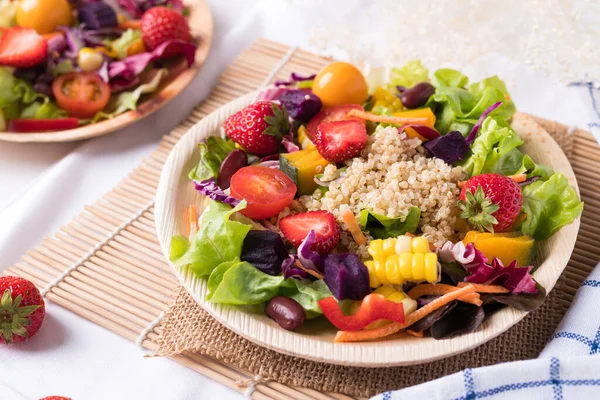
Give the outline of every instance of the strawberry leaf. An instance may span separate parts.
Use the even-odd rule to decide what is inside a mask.
[[[465,193],[465,200],[459,201],[459,207],[461,211],[459,215],[460,218],[467,219],[472,226],[482,232],[486,230],[493,233],[494,231],[493,225],[498,223],[497,219],[492,215],[501,208],[499,205],[492,202],[485,194],[483,188],[479,185],[474,195],[469,189]]]
[[[274,136],[279,139],[283,138],[290,130],[289,117],[287,112],[285,109],[274,103],[272,105],[273,116],[265,116],[264,119],[269,126],[262,132],[265,134],[270,136]]]

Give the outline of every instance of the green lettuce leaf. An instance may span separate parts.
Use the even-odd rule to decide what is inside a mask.
[[[442,135],[457,129],[466,136],[485,110],[498,101],[503,101],[502,105],[492,112],[492,116],[502,121],[509,121],[516,110],[504,83],[496,76],[489,77],[479,82],[474,83],[467,87],[468,83],[468,78],[458,71],[450,69],[439,69],[433,74],[432,83],[436,88],[436,92],[429,100],[426,106],[436,109],[436,128]]]
[[[142,37],[142,32],[138,29],[127,29],[119,38],[111,42],[111,47],[118,55],[119,59],[123,59],[127,57],[127,51],[129,46],[134,42]]]
[[[6,119],[27,118],[56,118],[66,116],[66,113],[58,108],[47,96],[36,92],[30,84],[23,80],[14,77],[11,70],[7,68],[0,67],[0,107]]]
[[[565,176],[559,173],[553,175],[546,181],[539,180],[523,187],[523,210],[527,216],[523,222],[520,229],[524,234],[532,236],[535,240],[544,240],[551,236],[563,226],[568,224],[580,216],[583,210],[583,202],[580,201],[576,191],[569,185]]]
[[[471,150],[467,157],[457,164],[462,166],[465,172],[471,176],[487,173],[496,173],[504,175],[527,173],[528,177],[539,176],[542,180],[546,180],[554,173],[550,168],[538,165],[529,156],[522,153],[518,148],[524,143],[517,133],[506,123],[492,117],[487,117],[484,121],[477,137],[471,146]]]
[[[54,77],[74,71],[74,67],[73,62],[69,59],[65,59],[57,64],[54,68],[52,72]]]
[[[429,71],[422,65],[420,60],[413,60],[408,62],[404,66],[397,68],[392,68],[390,72],[388,88],[394,92],[396,92],[396,86],[402,86],[410,88],[419,83],[429,81]]]
[[[95,123],[105,119],[109,119],[130,110],[136,110],[138,101],[143,94],[151,93],[157,90],[162,80],[168,76],[168,69],[159,69],[150,82],[138,86],[135,90],[121,93],[118,95],[113,97],[105,109],[105,111],[98,112],[91,122]]]
[[[421,211],[418,207],[411,207],[408,214],[403,218],[399,217],[395,218],[391,218],[383,215],[377,214],[365,209],[360,212],[360,219],[359,223],[362,229],[370,232],[371,236],[376,239],[385,239],[391,237],[396,237],[404,234],[408,232],[415,234],[419,223]]]
[[[235,150],[235,143],[230,140],[215,136],[209,136],[205,142],[199,144],[200,156],[199,164],[192,169],[188,175],[191,180],[202,181],[217,176],[221,165],[226,156],[234,150]]]
[[[222,263],[214,269],[208,280],[208,289],[207,300],[216,303],[235,305],[259,304],[264,303],[276,296],[286,296],[295,300],[305,309],[308,319],[313,318],[322,314],[317,302],[322,299],[332,295],[326,284],[321,280],[313,281],[301,281],[293,278],[285,280],[282,275],[274,276],[266,274],[247,262],[242,262],[238,259]]]
[[[241,255],[242,243],[251,227],[250,225],[229,219],[232,214],[246,207],[247,202],[243,201],[233,208],[226,204],[217,201],[211,200],[206,211],[203,213],[199,230],[191,242],[184,236],[178,235],[172,238],[170,250],[170,260],[175,266],[182,267],[188,266],[198,277],[209,276],[221,263],[233,260]]]

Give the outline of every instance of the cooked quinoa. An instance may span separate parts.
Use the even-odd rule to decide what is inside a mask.
[[[324,195],[318,190],[311,196],[303,196],[298,200],[309,210],[323,209],[332,213],[342,228],[346,228],[341,216],[342,211],[349,208],[358,219],[361,210],[366,209],[392,218],[406,216],[413,205],[421,209],[421,218],[419,227],[423,235],[438,248],[454,236],[455,214],[454,210],[460,191],[457,185],[463,174],[461,168],[447,165],[442,159],[429,158],[419,139],[409,139],[404,133],[399,135],[397,127],[379,127],[368,140],[367,144],[360,157],[345,162],[346,171],[329,164],[323,172],[322,180],[331,182],[328,190]],[[357,246],[348,232],[342,234],[342,244],[366,258],[366,246]]]

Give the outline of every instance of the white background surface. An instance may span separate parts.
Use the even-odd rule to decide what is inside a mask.
[[[51,234],[89,203],[111,188],[134,167],[157,145],[161,137],[178,124],[197,103],[208,94],[223,69],[253,40],[260,36],[286,43],[307,46],[311,28],[339,20],[350,21],[361,14],[361,1],[327,2],[326,6],[318,5],[318,1],[280,1],[208,0],[214,16],[215,31],[212,50],[204,69],[194,82],[173,102],[157,113],[124,130],[83,143],[51,144],[0,144],[0,270],[14,264],[23,253],[40,242],[44,236]],[[144,352],[134,344],[55,305],[48,303],[46,320],[40,332],[25,344],[0,349],[0,399],[11,398],[2,396],[2,382],[28,398],[34,399],[53,394],[69,396],[75,400],[100,399],[196,399],[236,398],[235,392],[168,360],[143,358]],[[502,57],[487,54],[464,71],[477,79],[488,71],[493,71],[505,79],[519,110],[583,127],[596,117],[591,108],[587,91],[557,85],[527,69],[524,64]],[[378,46],[395,46],[392,41]],[[374,24],[373,29],[384,29]]]

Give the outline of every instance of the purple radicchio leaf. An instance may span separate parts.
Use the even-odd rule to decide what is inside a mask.
[[[168,50],[171,54],[171,48],[176,47],[178,51],[184,55],[187,61],[188,67],[194,63],[196,45],[180,40],[170,40],[162,44],[151,52],[147,52],[130,56],[122,60],[110,63],[109,68],[109,76],[111,80],[118,77],[127,80],[133,80],[152,62],[161,58]]]
[[[314,230],[311,230],[307,235],[298,248],[298,258],[300,262],[304,268],[310,270],[315,271],[321,274],[323,273],[323,267],[324,263],[323,259],[319,253],[309,248],[316,242],[316,234]]]
[[[216,179],[213,177],[200,182],[194,181],[196,190],[197,190],[202,194],[214,200],[222,202],[230,205],[234,207],[240,203],[240,200],[234,197],[227,195],[216,183]]]
[[[288,260],[288,252],[282,239],[279,234],[268,230],[250,230],[243,241],[240,259],[250,263],[263,272],[273,276],[279,275],[282,271],[283,264]]]
[[[288,81],[278,80],[275,81],[274,84],[276,87],[283,86],[291,86],[298,82],[312,80],[316,77],[316,73],[308,76],[302,76],[294,72],[292,72]]]
[[[518,267],[515,260],[505,267],[499,259],[494,257],[491,265],[492,271],[485,281],[481,282],[482,276],[479,275],[479,270],[465,278],[467,282],[491,284],[494,285],[500,285],[508,289],[511,293],[515,294],[524,293],[533,294],[537,293],[536,283],[530,273],[534,266],[528,266]],[[487,268],[484,274],[487,274]]]
[[[291,153],[296,152],[300,150],[299,146],[294,143],[293,138],[293,132],[291,129],[288,134],[287,134],[282,138],[282,142],[281,142],[283,146],[288,153]]]
[[[282,266],[283,275],[285,280],[290,278],[307,279],[310,275],[303,269],[299,268],[295,265],[296,257],[295,255],[288,255],[288,257],[283,261]]]
[[[445,135],[436,138],[427,142],[423,143],[423,147],[427,149],[430,154],[434,157],[442,159],[445,162],[450,165],[463,159],[470,149],[462,134],[458,131],[452,131]]]
[[[439,256],[441,261],[447,263],[456,262],[464,266],[467,271],[471,272],[488,262],[488,260],[483,253],[476,249],[474,243],[469,243],[465,246],[463,242],[451,243],[453,242],[447,241],[439,251]]]
[[[540,179],[540,176],[534,176],[524,181],[519,183],[520,186],[523,187],[532,183]]]
[[[277,87],[275,88],[269,88],[265,90],[260,92],[257,97],[257,101],[275,101],[279,100],[281,95],[288,90],[285,88],[281,88]]]
[[[471,144],[476,138],[479,130],[484,121],[490,114],[492,112],[497,108],[504,102],[500,101],[495,103],[486,109],[480,117],[477,122],[473,127],[466,140],[466,144]]]
[[[457,302],[456,305],[449,310],[440,318],[431,325],[430,330],[431,336],[436,339],[445,339],[472,332],[479,328],[485,317],[485,313],[482,307],[475,306],[471,304],[461,302]]]
[[[360,300],[370,293],[368,268],[361,261],[356,254],[350,253],[343,253],[341,254],[330,254],[325,258],[324,267],[324,281],[334,296],[339,300],[349,299],[354,300]]]

